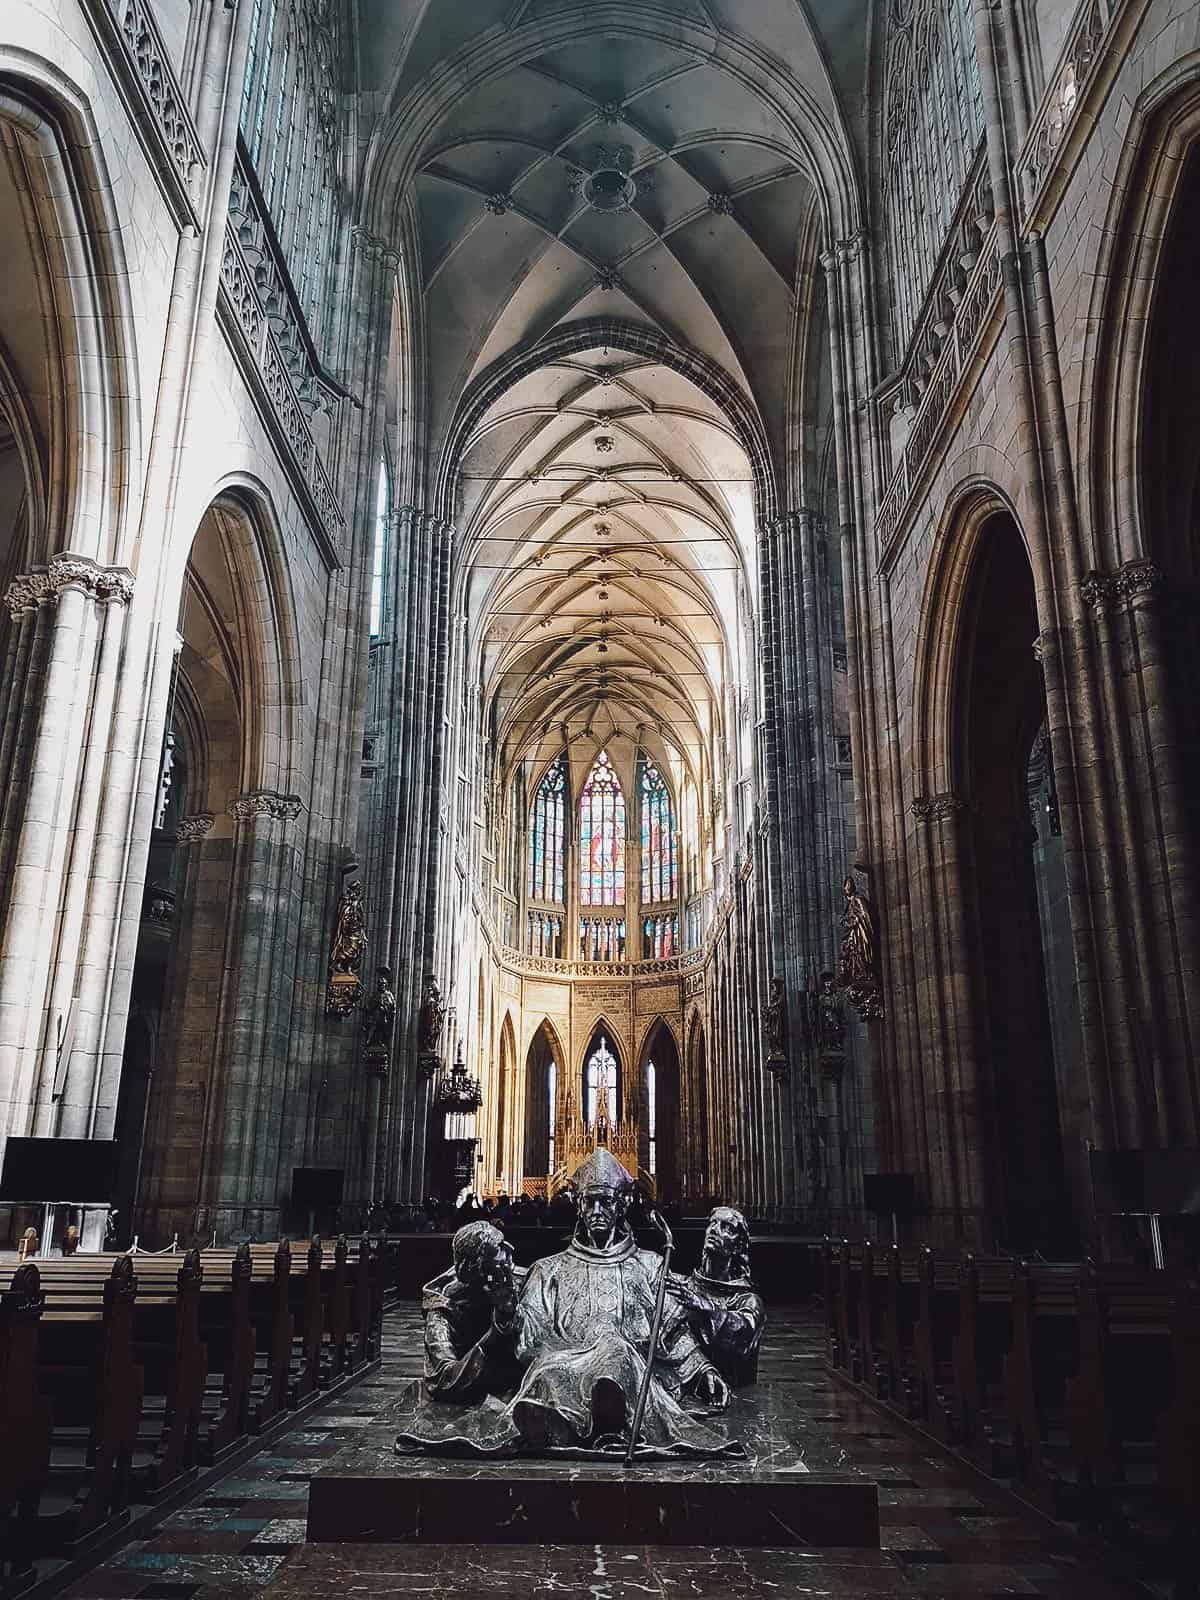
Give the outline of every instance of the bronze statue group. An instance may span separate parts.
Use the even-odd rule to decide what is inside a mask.
[[[750,1280],[749,1227],[739,1210],[718,1206],[708,1219],[699,1266],[687,1277],[670,1272],[670,1236],[665,1254],[639,1248],[628,1221],[634,1181],[612,1154],[601,1146],[579,1166],[572,1179],[577,1224],[567,1248],[524,1269],[516,1265],[505,1235],[489,1222],[471,1222],[453,1236],[452,1266],[424,1289],[425,1365],[424,1391],[407,1402],[397,1443],[399,1451],[500,1456],[524,1454],[636,1459],[724,1457],[743,1453],[720,1420],[735,1386],[752,1379],[764,1323],[764,1307]]]

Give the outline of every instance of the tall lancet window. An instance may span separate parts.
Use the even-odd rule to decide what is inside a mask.
[[[580,872],[581,902],[586,905],[623,905],[625,898],[625,800],[619,781],[606,752],[601,752],[597,757],[582,793],[580,809]]]
[[[589,1058],[586,1067],[586,1122],[593,1126],[603,1117],[611,1125],[618,1119],[618,1062],[602,1034],[598,1047]]]
[[[561,754],[550,766],[539,785],[534,804],[529,853],[529,897],[533,900],[562,904],[564,899],[564,857],[566,790],[566,762]]]
[[[677,897],[677,843],[675,822],[669,790],[657,766],[644,756],[640,761],[639,783],[641,803],[641,897],[643,904],[671,901]]]

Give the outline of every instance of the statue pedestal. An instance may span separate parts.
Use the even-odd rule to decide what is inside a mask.
[[[813,1431],[781,1386],[764,1385],[740,1392],[726,1416],[730,1434],[743,1442],[746,1460],[645,1462],[627,1470],[617,1461],[571,1458],[462,1459],[396,1454],[394,1440],[407,1399],[390,1405],[311,1482],[307,1536],[310,1543],[582,1544],[787,1546],[879,1549],[878,1490],[872,1478],[824,1468],[837,1457],[832,1438],[798,1444]]]

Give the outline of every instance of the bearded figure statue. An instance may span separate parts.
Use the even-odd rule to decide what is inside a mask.
[[[736,1386],[756,1381],[757,1359],[765,1322],[765,1309],[750,1277],[750,1230],[744,1215],[734,1207],[716,1207],[709,1216],[699,1265],[687,1279],[671,1277],[670,1290],[688,1309],[701,1344],[730,1384]]]

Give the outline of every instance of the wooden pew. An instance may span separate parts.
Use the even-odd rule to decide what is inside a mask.
[[[1150,1463],[1158,1419],[1170,1402],[1172,1382],[1172,1285],[1166,1274],[1124,1264],[1099,1267],[1089,1261],[1080,1275],[1078,1307],[1078,1361],[1066,1385],[1066,1417],[1071,1459],[1089,1499],[1089,1521],[1100,1522],[1111,1516],[1121,1487],[1131,1485],[1133,1470]]]
[[[1065,1433],[1066,1384],[1078,1363],[1080,1266],[1073,1264],[1021,1262],[1012,1280],[1012,1340],[1004,1362],[1005,1391],[1016,1478],[1031,1499],[1053,1516],[1059,1510],[1057,1486],[1065,1480],[1060,1466],[1067,1457]]]
[[[913,1410],[917,1418],[947,1445],[957,1443],[957,1409],[954,1402],[954,1345],[959,1329],[960,1291],[958,1259],[938,1254],[928,1247],[921,1249],[917,1262],[918,1306],[913,1335]]]
[[[838,1339],[841,1357],[840,1368],[856,1381],[862,1376],[859,1345],[858,1291],[861,1278],[861,1250],[855,1251],[848,1240],[843,1239],[838,1256]]]
[[[1160,1417],[1156,1430],[1156,1457],[1158,1480],[1176,1522],[1175,1555],[1181,1593],[1185,1593],[1200,1569],[1200,1287],[1193,1279],[1179,1278],[1171,1284],[1170,1327],[1172,1401]]]
[[[322,1383],[334,1382],[348,1371],[350,1359],[350,1337],[352,1306],[349,1267],[349,1247],[347,1237],[342,1233],[336,1241],[334,1259],[334,1276],[326,1304],[325,1326],[328,1337]]]
[[[960,1267],[958,1328],[952,1339],[955,1432],[961,1446],[986,1472],[996,1474],[1000,1466],[997,1454],[998,1434],[1004,1419],[1003,1395],[1004,1361],[1012,1336],[1012,1288],[1015,1266],[1010,1259],[982,1258],[968,1253]]]
[[[54,1423],[49,1477],[36,1524],[36,1542],[39,1553],[59,1552],[127,1520],[133,1458],[142,1403],[143,1373],[134,1358],[133,1323],[137,1281],[130,1256],[117,1258],[104,1285],[100,1306],[85,1292],[74,1300],[58,1294],[51,1299],[39,1323],[38,1383],[41,1394],[51,1402]]]
[[[826,1350],[827,1359],[832,1367],[842,1366],[839,1331],[839,1280],[832,1238],[827,1233],[823,1239],[821,1249],[821,1271]]]
[[[249,1246],[243,1242],[235,1252],[230,1271],[231,1290],[228,1322],[219,1330],[227,1336],[214,1353],[214,1339],[208,1339],[210,1354],[216,1353],[221,1377],[221,1403],[219,1413],[204,1437],[201,1456],[206,1465],[213,1465],[230,1452],[249,1431],[251,1389],[254,1371],[255,1337],[251,1311],[251,1291],[252,1263]]]
[[[135,1473],[140,1492],[152,1501],[196,1470],[208,1360],[207,1348],[200,1337],[200,1306],[204,1275],[199,1250],[188,1250],[176,1274],[175,1293],[170,1309],[174,1337],[165,1377],[158,1383],[146,1382],[146,1394],[162,1392],[164,1399],[160,1429],[149,1461]],[[150,1373],[152,1351],[147,1348],[140,1330],[136,1346],[145,1372]]]
[[[883,1356],[884,1316],[884,1282],[880,1271],[884,1263],[878,1256],[873,1241],[866,1240],[859,1251],[851,1253],[851,1273],[857,1268],[857,1354],[860,1379],[878,1399],[886,1397]]]
[[[50,1406],[38,1391],[37,1354],[39,1325],[45,1302],[37,1266],[31,1261],[19,1265],[6,1288],[0,1294],[0,1566],[0,1592],[16,1591],[32,1579],[32,1560],[35,1547],[34,1532],[38,1500],[49,1471],[51,1423]]]
[[[256,1319],[255,1343],[266,1350],[266,1365],[251,1412],[251,1431],[258,1433],[289,1406],[293,1356],[293,1337],[294,1325],[291,1307],[292,1283],[292,1257],[289,1243],[285,1240],[279,1243],[274,1254],[269,1295],[264,1297],[262,1313]]]
[[[920,1388],[916,1367],[917,1326],[921,1302],[919,1272],[920,1259],[917,1251],[892,1245],[885,1259],[881,1392],[905,1417],[915,1418],[920,1415]]]
[[[377,1353],[386,1275],[382,1251],[363,1241],[353,1256],[344,1237],[326,1247],[316,1238],[298,1260],[286,1244],[159,1256],[89,1255],[0,1268],[0,1594],[31,1572],[36,1554],[63,1554],[127,1521],[131,1494],[152,1502],[203,1464],[218,1462],[253,1432],[277,1421],[286,1407],[316,1396],[322,1383],[337,1381]]]

